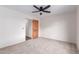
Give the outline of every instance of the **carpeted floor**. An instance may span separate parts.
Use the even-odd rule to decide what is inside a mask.
[[[38,38],[36,39],[32,40],[34,39],[30,40],[28,40],[24,42],[20,43],[16,45],[11,46],[4,48],[0,49],[0,54],[67,54],[65,53],[69,54],[76,53],[76,45],[71,43],[61,42],[63,41],[58,41],[50,39],[44,38]]]

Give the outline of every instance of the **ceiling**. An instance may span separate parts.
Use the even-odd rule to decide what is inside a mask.
[[[50,5],[52,6],[48,9],[46,9],[51,11],[51,13],[50,14],[48,13],[43,13],[43,15],[49,15],[60,14],[72,12],[75,12],[76,10],[76,6],[74,5]],[[10,9],[15,10],[19,12],[21,12],[25,14],[31,15],[34,16],[32,15],[36,16],[40,16],[38,11],[38,13],[32,13],[32,11],[37,11],[37,9],[32,6],[34,5],[5,5],[2,7],[6,7]],[[39,8],[41,5],[37,5]],[[45,7],[45,5],[43,5],[41,6]]]

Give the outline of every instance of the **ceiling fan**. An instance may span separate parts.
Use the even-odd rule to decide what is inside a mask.
[[[42,15],[42,12],[49,13],[51,13],[51,11],[47,11],[45,10],[52,6],[48,5],[44,7],[42,6],[38,7],[35,5],[32,6],[38,10],[39,11],[32,11],[32,13],[35,13],[40,12],[40,15]]]

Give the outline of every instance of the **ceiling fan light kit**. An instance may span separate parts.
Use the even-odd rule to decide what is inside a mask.
[[[40,15],[42,15],[42,12],[49,13],[51,13],[51,11],[50,11],[45,10],[52,6],[48,5],[45,7],[42,6],[38,7],[35,5],[32,6],[38,10],[39,11],[32,11],[32,13],[35,13],[40,12]]]

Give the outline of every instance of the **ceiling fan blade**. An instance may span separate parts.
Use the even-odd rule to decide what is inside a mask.
[[[51,13],[51,11],[50,11],[44,11],[42,12]]]
[[[41,9],[34,5],[32,6],[36,8],[36,9],[40,10]]]
[[[44,10],[50,7],[50,5],[49,5],[44,8],[42,9]]]
[[[41,12],[39,11],[32,11],[32,13]]]

